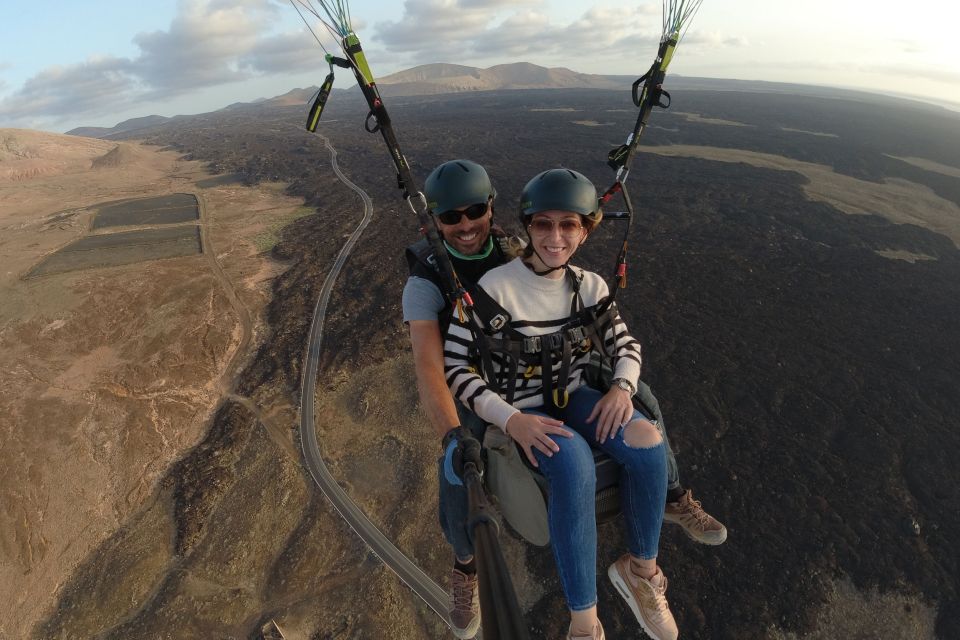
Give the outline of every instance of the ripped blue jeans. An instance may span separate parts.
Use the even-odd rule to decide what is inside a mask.
[[[569,609],[576,611],[587,609],[597,603],[596,571],[597,553],[597,531],[595,515],[595,468],[590,446],[598,447],[616,461],[622,469],[620,487],[622,508],[630,554],[648,560],[657,556],[661,524],[664,512],[667,484],[666,448],[663,441],[653,447],[641,448],[629,446],[624,440],[624,428],[600,445],[595,438],[596,422],[587,423],[586,419],[604,394],[585,385],[570,395],[568,405],[553,417],[563,420],[565,427],[575,434],[573,438],[552,437],[560,448],[551,458],[534,449],[539,467],[549,484],[548,523],[552,546],[559,575]],[[537,408],[523,409],[524,413],[548,416]],[[635,410],[629,422],[646,416]]]

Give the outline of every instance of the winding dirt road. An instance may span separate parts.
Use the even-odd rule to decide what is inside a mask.
[[[197,200],[202,251],[208,262],[214,275],[222,287],[230,305],[236,315],[241,326],[241,337],[240,341],[223,370],[219,384],[221,395],[227,394],[233,389],[238,372],[239,360],[246,355],[251,339],[253,325],[249,309],[240,300],[232,282],[227,276],[217,259],[210,236],[210,222],[204,198],[201,193],[194,193]]]

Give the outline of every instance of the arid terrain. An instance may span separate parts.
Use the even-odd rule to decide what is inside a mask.
[[[664,528],[660,559],[671,582],[670,599],[684,638],[943,638],[960,635],[960,522],[958,396],[960,337],[960,161],[957,116],[912,104],[692,90],[674,92],[676,112],[657,112],[629,183],[639,214],[630,236],[630,287],[619,297],[625,318],[645,347],[645,378],[659,395],[684,480],[730,530],[730,540],[719,548],[698,547],[674,528]],[[21,306],[2,311],[4,414],[16,416],[2,454],[18,475],[3,483],[24,506],[3,522],[4,557],[14,558],[12,607],[0,617],[0,634],[41,638],[249,638],[274,619],[289,638],[444,638],[443,624],[370,554],[313,487],[301,464],[295,418],[304,346],[317,291],[344,238],[363,215],[361,201],[334,178],[322,140],[303,131],[301,107],[247,106],[119,134],[130,142],[77,139],[99,158],[119,144],[175,166],[161,188],[107,186],[76,203],[36,206],[25,192],[17,210],[6,199],[30,182],[3,183],[3,225],[22,233],[17,244],[3,233],[4,287]],[[355,97],[341,92],[329,106],[321,130],[338,150],[341,168],[374,198],[375,216],[333,293],[316,400],[319,445],[334,474],[375,523],[442,584],[451,560],[435,520],[436,439],[419,414],[398,304],[405,275],[401,248],[417,238],[416,221],[399,198],[381,139],[362,132],[363,109]],[[627,92],[571,90],[396,98],[389,106],[416,176],[449,157],[467,156],[489,166],[499,192],[497,218],[511,228],[520,187],[537,170],[561,164],[578,168],[604,186],[612,179],[604,157],[633,125]],[[93,205],[130,197],[195,192],[211,236],[201,255],[23,279],[43,256],[89,234]],[[506,530],[500,537],[534,639],[562,636],[563,603],[549,550],[529,547]],[[609,638],[640,637],[630,613],[605,581],[598,591]],[[607,274],[622,227],[610,222],[587,245],[579,262]],[[601,527],[601,564],[612,561],[624,546],[617,522]],[[46,229],[42,221],[66,210],[78,212],[73,227]],[[200,167],[239,183],[205,182]],[[254,330],[244,350],[244,309]],[[296,217],[303,204],[319,214]],[[82,323],[76,315],[99,300]]]
[[[8,605],[0,616],[0,638],[26,638],[74,567],[145,505],[172,463],[203,436],[219,400],[264,334],[263,310],[268,300],[271,280],[284,269],[256,247],[256,241],[300,212],[300,200],[283,195],[281,186],[264,184],[255,189],[232,184],[204,188],[198,185],[211,177],[198,162],[183,162],[177,153],[136,145],[17,130],[0,130],[0,299],[0,439],[0,484],[4,508],[0,514],[0,597]],[[200,220],[169,225],[124,223],[99,230],[93,222],[101,204],[186,192],[194,193],[200,202]],[[180,229],[195,235],[198,221],[203,228],[203,252],[195,247],[183,257],[152,259],[167,243],[143,237]],[[99,267],[97,255],[117,253],[97,246],[132,233],[141,237],[124,251],[135,255],[123,266]],[[50,273],[34,271],[46,260],[81,242],[91,246],[68,254],[89,258]]]

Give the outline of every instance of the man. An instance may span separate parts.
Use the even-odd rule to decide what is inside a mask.
[[[439,508],[441,524],[446,538],[454,549],[455,559],[451,577],[451,602],[450,619],[457,638],[473,638],[480,625],[478,590],[472,543],[466,530],[467,504],[466,490],[452,468],[452,454],[457,445],[453,430],[461,424],[471,429],[481,442],[484,424],[453,400],[444,375],[443,343],[453,310],[444,296],[438,267],[428,241],[421,240],[406,250],[410,274],[403,293],[403,315],[409,329],[420,399],[428,418],[442,440],[444,453],[439,470]],[[469,289],[487,270],[509,261],[523,244],[508,237],[492,225],[496,193],[484,168],[468,160],[453,160],[440,165],[431,172],[424,185],[428,206],[438,222],[438,227],[453,266],[463,285]],[[691,538],[705,544],[721,544],[726,538],[726,528],[703,510],[690,491],[680,485],[675,461],[664,432],[667,444],[668,488],[665,521],[678,523]],[[660,416],[656,400],[641,381],[639,394],[643,402]]]

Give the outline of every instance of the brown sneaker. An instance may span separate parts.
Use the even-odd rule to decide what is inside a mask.
[[[630,571],[630,555],[626,554],[609,567],[608,576],[615,587],[626,601],[643,629],[653,640],[676,640],[678,636],[678,629],[666,599],[667,580],[658,566],[656,575],[648,580],[635,575]]]
[[[605,640],[605,634],[602,625],[598,620],[592,632],[589,636],[583,635],[572,635],[568,628],[567,640]]]
[[[453,568],[451,575],[451,608],[449,612],[451,629],[456,637],[462,639],[469,639],[474,638],[480,626],[481,621],[478,588],[478,580],[476,574],[467,574]]]
[[[704,511],[700,502],[692,498],[692,492],[688,489],[677,502],[667,502],[664,514],[664,521],[679,524],[687,535],[697,542],[708,545],[720,545],[727,539],[727,530],[725,526]]]

